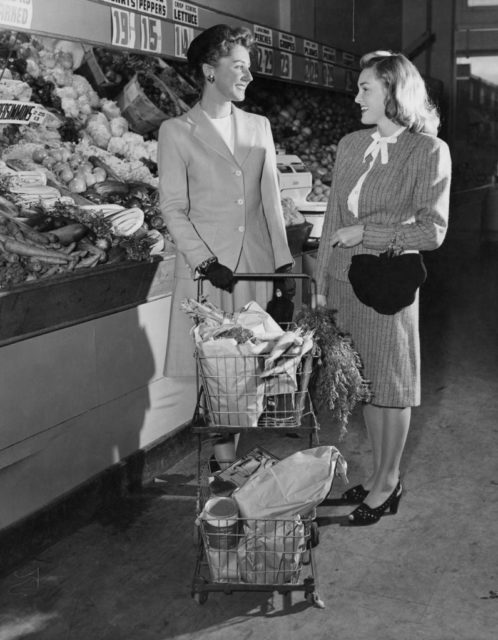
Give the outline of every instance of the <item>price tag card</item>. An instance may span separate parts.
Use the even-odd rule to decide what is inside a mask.
[[[199,14],[198,7],[182,0],[173,0],[173,20],[191,27],[199,27]]]
[[[273,47],[273,39],[272,30],[269,28],[254,24],[253,27],[254,38],[256,42],[264,46]]]
[[[138,48],[137,37],[137,14],[120,9],[112,8],[111,11],[111,43],[117,46],[129,48]]]
[[[103,2],[117,6],[118,6],[122,9],[129,9],[137,11],[161,18],[168,18],[167,0],[103,0]]]
[[[180,24],[175,24],[174,29],[175,39],[175,49],[174,54],[176,57],[185,58],[186,60],[188,49],[191,43],[195,36],[194,29]]]
[[[296,53],[296,40],[295,36],[290,34],[279,32],[278,35],[278,47],[282,50],[286,51],[290,53]]]
[[[47,115],[47,111],[40,105],[35,103],[16,101],[0,101],[0,124],[41,124]]]
[[[0,0],[0,22],[2,26],[18,27],[27,29],[31,28],[32,17],[33,11],[32,0]]]
[[[275,56],[278,61],[278,65],[276,70],[276,74],[281,77],[288,79],[292,79],[293,76],[292,71],[293,71],[292,62],[293,56],[289,53],[282,51],[275,52]]]
[[[273,49],[259,45],[256,45],[257,60],[256,69],[260,73],[268,75],[273,75],[274,69],[274,60],[273,58],[274,54]]]
[[[319,65],[318,61],[307,57],[304,61],[304,81],[308,83],[317,84],[319,83]]]
[[[322,47],[322,51],[323,61],[327,63],[336,63],[337,59],[337,54],[336,49],[331,48],[327,46],[323,45]]]
[[[342,52],[342,56],[343,62],[346,65],[350,66],[354,65],[355,59],[355,58],[354,54],[351,54],[347,52]]]
[[[309,57],[317,60],[319,56],[318,45],[318,43],[313,41],[305,40],[304,41],[304,56]]]
[[[162,28],[161,21],[155,18],[142,15],[139,16],[140,24],[140,50],[158,54],[162,52]]]
[[[345,75],[344,87],[347,92],[353,92],[357,91],[357,85],[358,73],[351,70],[346,70]]]
[[[335,68],[333,64],[322,63],[323,84],[328,87],[335,87]]]

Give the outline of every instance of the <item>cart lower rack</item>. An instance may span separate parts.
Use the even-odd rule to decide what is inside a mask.
[[[210,591],[228,594],[238,591],[278,592],[285,597],[288,605],[292,592],[301,591],[308,602],[320,608],[325,606],[318,596],[314,552],[314,548],[318,543],[318,526],[312,517],[280,520],[246,520],[239,518],[228,520],[206,520],[199,518],[200,535],[197,560],[191,594],[201,605],[206,602]]]

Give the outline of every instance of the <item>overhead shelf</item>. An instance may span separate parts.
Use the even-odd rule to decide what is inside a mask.
[[[0,27],[30,31],[56,37],[87,42],[102,46],[111,47],[184,60],[191,41],[203,30],[221,22],[234,22],[232,16],[183,0],[64,0],[63,10],[60,0],[0,0]],[[293,34],[237,19],[237,24],[248,27],[254,32],[256,41],[256,53],[254,61],[255,73],[268,77],[315,86],[348,93],[356,90],[359,59],[357,55],[322,44]]]

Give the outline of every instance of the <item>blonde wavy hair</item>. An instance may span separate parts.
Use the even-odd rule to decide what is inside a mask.
[[[436,135],[439,127],[440,121],[438,110],[429,98],[425,83],[418,70],[412,62],[402,54],[388,51],[374,51],[363,56],[360,60],[360,69],[373,69],[377,79],[384,83],[387,93],[385,104],[386,116],[401,126],[405,126],[411,131],[428,133]]]

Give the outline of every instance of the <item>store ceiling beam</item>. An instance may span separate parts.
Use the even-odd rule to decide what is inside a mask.
[[[488,28],[486,29],[461,29],[456,31],[455,38],[455,45],[456,55],[465,57],[474,56],[489,56],[498,55],[498,28]]]

